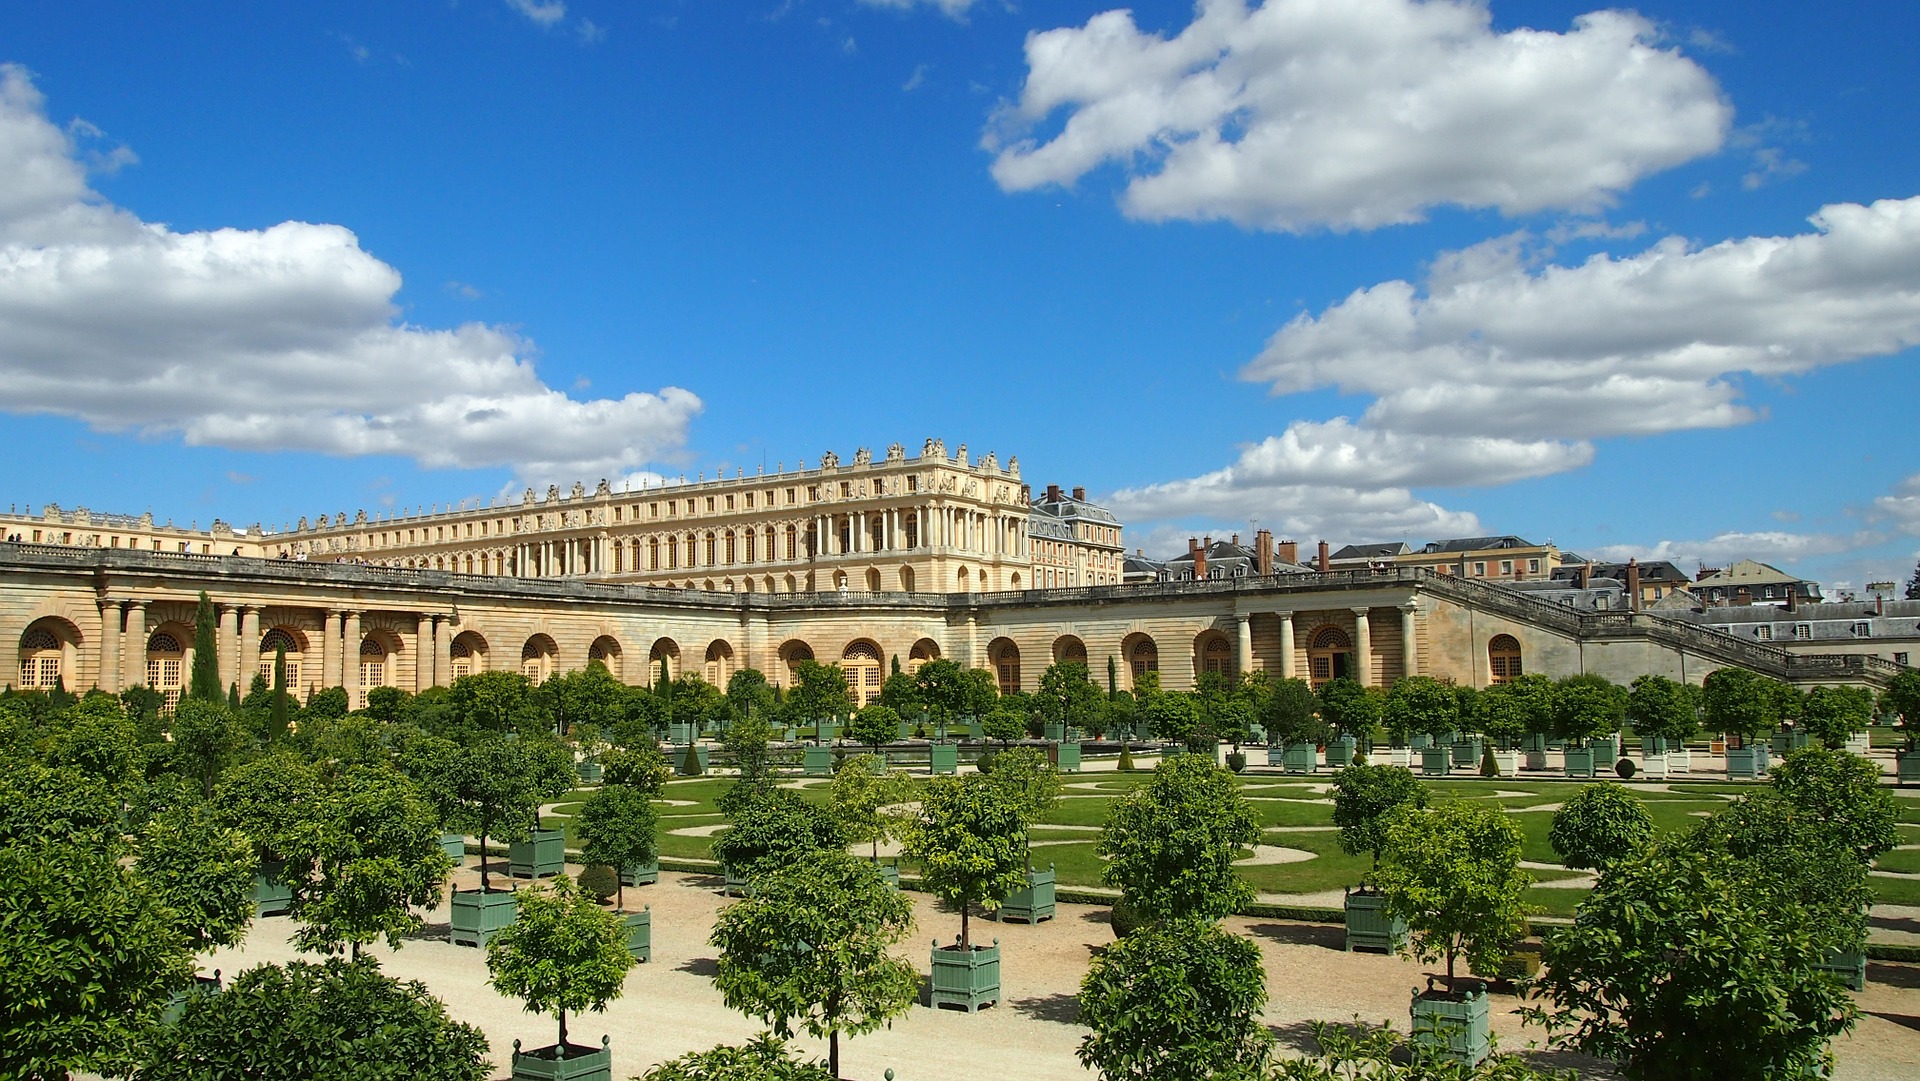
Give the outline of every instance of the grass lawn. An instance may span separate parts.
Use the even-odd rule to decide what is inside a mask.
[[[1913,874],[1920,874],[1920,850],[1895,850],[1881,855],[1875,865],[1876,869]]]

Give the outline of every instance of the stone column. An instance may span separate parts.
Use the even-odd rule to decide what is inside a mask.
[[[434,669],[434,686],[449,686],[452,678],[451,647],[455,632],[451,616],[437,616],[434,634],[435,664]]]
[[[1369,609],[1365,607],[1352,608],[1356,622],[1356,679],[1364,686],[1374,686],[1374,681],[1372,672],[1371,639]]]
[[[1401,617],[1401,631],[1403,662],[1403,675],[1408,676],[1418,675],[1416,628],[1415,618],[1418,611],[1418,605],[1412,603],[1398,606]]]
[[[239,611],[236,605],[225,605],[220,608],[218,637],[219,649],[219,672],[223,691],[238,682],[238,667]]]
[[[1253,670],[1253,637],[1249,614],[1237,614],[1236,618],[1237,626],[1237,672],[1242,679]]]
[[[126,616],[127,625],[124,648],[122,654],[125,676],[122,686],[129,687],[145,684],[146,680],[147,610],[146,602],[134,601],[128,605]]]
[[[250,685],[253,672],[258,670],[257,660],[261,638],[259,626],[261,610],[259,606],[247,605],[242,607],[240,639],[236,655],[242,675]]]
[[[1296,678],[1298,674],[1295,658],[1295,630],[1294,613],[1290,611],[1279,612],[1281,638],[1280,651],[1280,666],[1282,678]]]
[[[322,688],[342,686],[341,648],[342,612],[328,609],[325,616],[321,647],[322,653]]]
[[[120,659],[121,613],[119,602],[102,598],[98,603],[99,611],[99,638],[100,646],[98,686],[111,694],[120,691],[121,664]]]
[[[419,693],[434,685],[434,666],[437,653],[434,644],[434,622],[431,614],[421,613],[416,616],[416,637],[414,653],[415,663],[415,693]]]
[[[361,627],[361,612],[348,610],[345,614],[342,648],[342,684],[347,688],[350,708],[357,709],[364,706],[363,693],[360,685],[358,656],[362,638]]]

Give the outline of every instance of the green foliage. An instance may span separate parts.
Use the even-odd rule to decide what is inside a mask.
[[[977,903],[993,911],[1009,893],[1025,887],[1026,825],[1019,802],[1006,789],[975,773],[964,777],[934,777],[923,791],[920,815],[906,833],[905,855],[920,865],[925,888],[961,911],[960,947],[969,948],[968,908]]]
[[[63,1078],[74,1070],[119,1077],[129,1072],[171,992],[190,983],[189,943],[159,896],[118,863],[113,849],[84,843],[0,844],[0,979],[0,1070],[24,1079]]]
[[[627,688],[612,676],[604,664],[595,659],[584,668],[552,676],[530,695],[533,707],[547,714],[551,726],[564,733],[572,733],[577,726],[586,725],[597,731],[610,731],[625,718]]]
[[[671,721],[691,725],[696,733],[718,726],[730,718],[732,707],[720,689],[708,683],[697,674],[684,673],[673,681],[670,710]]]
[[[623,891],[619,872],[610,864],[589,862],[579,876],[579,885],[582,891],[594,898],[596,902],[604,904],[618,896]]]
[[[149,822],[140,841],[136,868],[140,880],[171,915],[174,926],[194,953],[235,945],[243,938],[253,915],[252,894],[258,861],[251,842],[237,830],[219,824],[204,804],[170,809]]]
[[[624,931],[617,917],[602,909],[565,874],[555,877],[546,889],[529,888],[518,891],[518,913],[514,921],[495,935],[486,946],[490,983],[503,993],[521,999],[528,1013],[556,1012],[559,1023],[558,1045],[567,1046],[567,1013],[588,1010],[600,1012],[622,993],[626,972],[635,962],[626,945]]]
[[[1017,806],[1024,822],[1030,826],[1055,805],[1060,795],[1062,783],[1059,772],[1037,748],[1022,747],[1006,750],[995,756],[987,782],[1003,791]]]
[[[1402,808],[1386,822],[1386,843],[1377,875],[1389,911],[1408,921],[1410,954],[1424,962],[1445,959],[1448,982],[1456,977],[1456,959],[1465,959],[1474,974],[1491,975],[1526,927],[1523,896],[1532,879],[1518,867],[1524,839],[1519,827],[1498,807],[1460,801],[1419,812]]]
[[[1873,716],[1875,702],[1873,692],[1864,687],[1850,686],[1816,686],[1807,691],[1802,706],[1801,715],[1807,732],[1820,740],[1828,749],[1841,750],[1850,736],[1866,730]]]
[[[630,787],[649,797],[659,796],[671,772],[655,744],[649,742],[635,748],[617,748],[601,752],[600,759],[603,769],[602,780],[604,785]]]
[[[1844,751],[1808,747],[1792,754],[1772,769],[1771,783],[1784,799],[1825,829],[1841,845],[1867,865],[1899,843],[1897,806],[1891,794],[1881,786],[1878,765]]]
[[[694,1052],[658,1064],[641,1077],[638,1081],[835,1081],[835,1075],[821,1062],[802,1059],[771,1033],[763,1033],[744,1045],[719,1045],[706,1051]]]
[[[1150,782],[1111,806],[1096,852],[1107,861],[1101,870],[1101,882],[1119,887],[1132,906],[1149,919],[1218,918],[1229,915],[1254,898],[1254,890],[1234,872],[1235,851],[1260,840],[1259,823],[1232,776],[1199,756],[1183,755],[1159,764]]]
[[[1648,674],[1635,678],[1630,685],[1625,714],[1638,734],[1680,742],[1692,738],[1699,728],[1699,692],[1691,686],[1662,676]]]
[[[848,734],[854,741],[876,749],[896,739],[901,718],[899,713],[891,707],[876,703],[862,708],[855,713],[850,724]]]
[[[1543,731],[1550,726],[1550,712],[1536,710],[1541,701],[1518,682],[1491,685],[1474,699],[1474,727],[1505,749],[1532,731]],[[1544,712],[1544,717],[1538,719],[1535,712]]]
[[[1462,721],[1459,709],[1459,698],[1453,686],[1427,676],[1409,676],[1398,681],[1387,691],[1381,718],[1396,740],[1404,740],[1407,734],[1416,732],[1436,736],[1444,736],[1460,728]]]
[[[0,845],[69,844],[104,849],[118,843],[121,798],[109,785],[70,766],[55,769],[24,758],[0,757]]]
[[[1137,768],[1129,745],[1123,745],[1116,766],[1117,770],[1121,772],[1135,772]]]
[[[530,681],[518,671],[487,671],[472,674],[453,680],[447,695],[448,712],[452,725],[469,731],[501,734],[545,730],[550,726],[537,707]]]
[[[1555,734],[1579,746],[1585,746],[1588,741],[1619,731],[1624,717],[1627,699],[1627,691],[1597,674],[1588,673],[1566,677],[1554,684],[1552,697]]]
[[[1480,775],[1484,778],[1497,778],[1500,774],[1497,762],[1494,756],[1494,750],[1492,744],[1487,744],[1483,746],[1479,769]]]
[[[617,869],[649,863],[656,858],[658,849],[657,834],[658,814],[644,791],[622,784],[603,784],[578,810],[575,820],[581,840],[582,859],[590,865],[609,865]],[[608,893],[619,897],[619,908],[624,911],[624,893],[616,875],[615,888]]]
[[[895,710],[904,717],[917,717],[926,707],[920,698],[918,685],[914,676],[895,670],[884,682],[878,696],[877,701]],[[897,654],[894,660],[898,662]]]
[[[794,667],[795,684],[787,693],[786,705],[791,715],[808,722],[823,718],[838,718],[853,711],[853,699],[843,671],[838,665],[823,665],[811,660],[798,662]]]
[[[1905,730],[1907,749],[1914,749],[1916,733],[1920,733],[1920,670],[1908,668],[1894,675],[1882,693],[1882,700],[1887,709],[1899,716]]]
[[[1038,691],[1032,698],[1033,707],[1045,724],[1076,726],[1090,729],[1100,722],[1098,718],[1103,713],[1104,695],[1092,682],[1087,666],[1081,662],[1061,661],[1051,665],[1042,673]]]
[[[319,690],[310,696],[302,712],[301,720],[303,725],[316,721],[336,720],[349,714],[349,699],[343,687],[336,686]]]
[[[1323,683],[1317,692],[1320,719],[1342,733],[1361,737],[1382,720],[1384,699],[1380,694],[1365,687],[1350,677],[1340,677]]]
[[[916,787],[912,778],[903,771],[887,771],[883,759],[874,755],[859,755],[848,758],[837,767],[831,786],[830,806],[848,844],[868,843],[873,846],[872,857],[877,861],[879,843],[896,840],[904,831],[908,819],[897,807],[913,799]]]
[[[1573,927],[1549,935],[1536,992],[1552,1006],[1530,1011],[1530,1021],[1548,1026],[1558,1044],[1617,1063],[1629,1078],[1746,1081],[1795,1076],[1822,1061],[1827,1041],[1854,1025],[1857,1009],[1841,986],[1812,968],[1826,958],[1826,948],[1804,927],[1803,912],[1774,910],[1778,896],[1751,890],[1749,876],[1724,848],[1669,836],[1641,856],[1615,865],[1579,907]]]
[[[1653,828],[1652,819],[1641,802],[1615,782],[1604,782],[1584,787],[1553,814],[1548,841],[1567,867],[1574,869],[1596,868],[1604,871],[1619,861],[1639,853],[1651,839]]]
[[[1746,670],[1737,668],[1723,668],[1710,673],[1703,682],[1700,697],[1704,718],[1711,729],[1750,738],[1773,731],[1780,719],[1780,700],[1771,680]]]
[[[966,712],[967,705],[962,670],[956,662],[943,658],[923,663],[913,675],[915,695],[921,705],[937,720],[950,720]]]
[[[273,665],[273,679],[267,733],[267,742],[271,746],[284,741],[290,729],[291,711],[291,701],[285,684],[286,674],[286,655],[284,640],[276,649]]]
[[[476,1027],[450,1019],[445,1008],[419,981],[401,981],[382,974],[372,960],[350,962],[335,958],[322,963],[292,962],[284,966],[263,965],[239,974],[221,994],[191,1000],[178,1024],[156,1030],[138,1077],[143,1081],[203,1081],[210,1078],[246,1078],[261,1081],[303,1081],[317,1077],[361,1081],[401,1076],[429,1081],[484,1081],[490,1074],[487,1041]]]
[[[194,622],[194,652],[186,698],[203,702],[224,705],[227,697],[222,688],[219,673],[217,638],[217,618],[214,605],[205,591],[200,591]]]
[[[741,668],[732,673],[728,680],[725,694],[731,713],[731,723],[736,724],[755,717],[769,726],[777,708],[776,694],[763,673],[754,668]]]
[[[290,860],[317,847],[321,818],[319,811],[322,788],[314,768],[288,754],[279,753],[238,766],[226,774],[210,798],[215,817],[220,824],[237,830],[251,841],[260,860]]]
[[[488,837],[511,841],[525,839],[541,798],[535,764],[522,744],[496,735],[485,735],[466,745],[446,745],[443,753],[424,763],[422,779],[428,796],[442,812],[443,826],[462,833],[477,835],[482,843],[481,865],[482,889],[489,889],[488,858],[484,849]]]
[[[1259,696],[1256,718],[1265,730],[1270,743],[1303,742],[1315,737],[1323,726],[1318,717],[1323,702],[1307,681],[1297,678],[1288,678],[1272,682],[1267,692]]]
[[[313,868],[311,874],[293,878],[292,917],[301,924],[292,937],[298,949],[332,954],[348,948],[357,956],[362,945],[383,938],[390,948],[399,948],[404,936],[426,925],[416,909],[436,909],[453,864],[440,845],[439,814],[410,778],[390,768],[355,767],[327,788],[318,806],[317,829],[308,834],[309,845],[295,851],[297,864]]]
[[[204,795],[210,794],[221,775],[252,743],[251,737],[224,701],[189,698],[181,701],[173,713],[170,726],[174,751],[192,777],[200,783]]]
[[[1137,712],[1139,721],[1148,726],[1155,740],[1183,744],[1196,733],[1199,723],[1198,706],[1192,696],[1179,693],[1160,692],[1143,699]]]
[[[843,847],[847,842],[830,810],[807,802],[791,789],[773,789],[764,797],[745,805],[733,819],[733,826],[716,837],[710,848],[715,859],[738,874],[751,879],[792,863],[811,851]]]
[[[697,746],[690,742],[684,749],[678,771],[682,777],[691,777],[702,776],[705,772],[705,768],[699,758]]]
[[[1260,1018],[1267,997],[1260,952],[1252,942],[1224,931],[1208,920],[1193,918],[1141,927],[1093,959],[1079,991],[1081,1022],[1093,1031],[1082,1039],[1077,1054],[1083,1064],[1109,1080],[1155,1081],[1165,1078],[1220,1081],[1254,1081],[1262,1076],[1273,1040]]]
[[[785,1039],[798,1030],[830,1040],[829,1069],[837,1077],[839,1072],[839,1036],[870,1032],[911,1009],[919,993],[919,977],[914,967],[889,952],[913,930],[913,909],[906,897],[886,884],[872,866],[839,850],[820,850],[760,878],[752,895],[718,914],[709,942],[720,951],[715,983],[727,1005],[769,1024],[776,1035]]]
[[[1340,830],[1340,848],[1351,855],[1371,854],[1377,869],[1386,843],[1386,822],[1392,812],[1404,806],[1414,810],[1424,810],[1428,801],[1428,791],[1408,769],[1396,766],[1354,764],[1335,776],[1333,822]]]
[[[1495,1053],[1473,1067],[1446,1057],[1428,1055],[1415,1059],[1415,1049],[1404,1035],[1394,1031],[1390,1025],[1371,1026],[1357,1021],[1352,1025],[1336,1025],[1317,1020],[1308,1022],[1313,1044],[1319,1050],[1313,1056],[1277,1061],[1267,1081],[1578,1081],[1578,1073],[1534,1067],[1517,1056]]]
[[[1024,737],[1027,732],[1027,718],[1017,710],[1001,704],[981,717],[981,727],[983,735],[986,739],[1006,744],[1010,744]]]

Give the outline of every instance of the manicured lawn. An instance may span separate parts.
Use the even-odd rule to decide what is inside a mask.
[[[1876,869],[1914,874],[1920,874],[1920,850],[1897,850],[1881,855],[1875,865]]]

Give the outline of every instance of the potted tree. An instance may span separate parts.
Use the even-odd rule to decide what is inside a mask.
[[[999,944],[975,946],[969,936],[969,912],[976,903],[993,910],[1007,894],[1026,885],[1026,825],[1017,801],[1007,790],[976,774],[956,778],[934,777],[922,795],[920,814],[907,833],[906,855],[921,867],[921,881],[933,894],[961,911],[960,929],[956,944],[942,948],[936,939],[931,956],[930,1006],[957,1006],[973,1012],[983,1005],[997,1003],[1001,997]]]
[[[1307,682],[1296,677],[1273,682],[1270,692],[1259,699],[1257,717],[1268,744],[1267,765],[1285,765],[1285,748],[1288,743],[1298,743],[1311,731],[1321,708],[1321,702]]]
[[[1092,1031],[1082,1038],[1077,1054],[1083,1065],[1109,1079],[1278,1077],[1265,1073],[1273,1038],[1260,1017],[1267,995],[1260,951],[1252,942],[1200,917],[1185,917],[1144,927],[1102,951],[1091,964],[1079,992],[1080,1021]]]
[[[1840,860],[1816,858],[1791,865],[1805,870],[1806,887],[1800,900],[1826,912],[1837,937],[1820,967],[1837,976],[1854,990],[1864,990],[1866,904],[1842,888],[1865,889],[1866,874],[1876,859],[1899,843],[1897,803],[1881,784],[1879,766],[1849,752],[1808,747],[1787,757],[1773,773],[1772,785],[1805,828],[1818,832],[1820,845],[1843,851],[1852,867],[1836,868]],[[1769,859],[1786,858],[1769,852]]]
[[[629,880],[658,882],[657,813],[647,795],[638,788],[624,784],[606,783],[579,808],[577,826],[582,844],[582,861],[588,865],[603,865],[615,869],[615,907],[629,952],[639,961],[650,957],[651,930],[650,907],[631,914],[624,909],[624,890]]]
[[[1807,734],[1820,740],[1822,746],[1835,751],[1843,750],[1857,754],[1864,753],[1864,747],[1857,747],[1855,736],[1863,737],[1872,718],[1875,701],[1873,693],[1863,686],[1816,686],[1807,692],[1801,709],[1803,728]]]
[[[1591,778],[1602,761],[1611,766],[1612,756],[1604,749],[1612,744],[1601,743],[1597,749],[1593,741],[1618,732],[1625,710],[1625,695],[1619,687],[1598,674],[1582,674],[1564,678],[1554,685],[1553,700],[1555,732],[1567,745],[1564,754],[1566,776]]]
[[[1214,920],[1233,913],[1255,897],[1251,886],[1235,873],[1236,852],[1259,842],[1259,822],[1231,774],[1195,756],[1184,756],[1159,764],[1150,782],[1111,805],[1096,851],[1104,861],[1100,880],[1121,890],[1123,899],[1145,921],[1195,918]]]
[[[1685,754],[1684,742],[1697,728],[1697,696],[1692,687],[1664,677],[1650,674],[1638,677],[1630,684],[1625,715],[1642,739],[1643,768],[1650,778],[1665,779],[1674,769],[1675,759]]]
[[[1514,683],[1491,685],[1474,699],[1476,725],[1493,743],[1492,755],[1499,774],[1506,777],[1517,777],[1519,768],[1519,744],[1527,736],[1529,727],[1529,703]]]
[[[1771,680],[1745,669],[1723,668],[1710,673],[1703,683],[1700,695],[1702,710],[1709,727],[1728,736],[1725,757],[1729,779],[1755,779],[1765,771],[1764,750],[1752,742],[1756,736],[1773,731],[1779,720],[1778,697],[1769,686]]]
[[[1061,785],[1058,771],[1032,747],[1021,747],[1002,753],[993,760],[988,782],[1003,789],[1019,809],[1024,827],[1029,828],[1057,802]],[[1033,869],[1030,847],[1026,847],[1024,828],[1021,842],[1026,849],[1026,886],[1005,896],[996,914],[996,919],[1002,921],[1009,918],[1035,923],[1054,917],[1056,874],[1052,864],[1044,872]]]
[[[711,852],[722,867],[727,894],[747,891],[757,876],[790,863],[808,852],[824,848],[842,848],[847,842],[830,810],[807,802],[791,789],[772,789],[760,798],[748,802],[733,815],[732,825],[712,841]]]
[[[463,833],[473,832],[480,841],[480,889],[453,891],[450,913],[451,942],[484,947],[495,933],[512,923],[518,902],[512,890],[491,890],[488,837],[512,840],[523,837],[538,808],[539,796],[532,765],[518,742],[499,734],[482,734],[432,765],[426,782],[447,816],[444,820]]]
[[[910,1010],[918,995],[919,979],[913,967],[890,952],[913,930],[913,904],[881,880],[871,865],[841,850],[818,850],[758,879],[754,895],[718,914],[709,942],[720,950],[715,983],[728,1006],[760,1019],[782,1040],[798,1030],[829,1040],[829,1073],[840,1077],[840,1036],[868,1033]]]
[[[317,805],[317,829],[307,833],[299,861],[313,871],[293,882],[292,915],[300,924],[293,937],[297,948],[331,954],[346,949],[357,959],[364,944],[384,938],[390,948],[399,948],[404,936],[426,926],[420,912],[438,908],[452,864],[439,844],[439,816],[413,780],[389,766],[361,766],[352,769],[329,785]]]
[[[521,891],[518,920],[495,935],[487,946],[490,983],[504,993],[521,999],[527,1012],[556,1012],[559,1036],[555,1044],[523,1051],[516,1039],[511,1064],[514,1081],[611,1081],[611,1046],[604,1035],[600,1048],[569,1042],[566,1014],[586,1010],[600,1012],[622,993],[626,972],[635,962],[618,921],[562,873],[544,890],[531,888]]]
[[[1484,743],[1477,726],[1479,714],[1478,701],[1481,692],[1471,686],[1451,684],[1456,700],[1456,729],[1450,735],[1453,766],[1477,768],[1482,764]]]
[[[1334,784],[1334,823],[1339,829],[1340,848],[1352,855],[1371,854],[1373,871],[1377,874],[1386,840],[1386,822],[1402,806],[1418,811],[1427,807],[1428,791],[1407,768],[1388,765],[1366,765],[1343,771]],[[1364,881],[1345,891],[1346,950],[1377,949],[1391,954],[1402,948],[1407,936],[1406,920],[1388,911],[1384,894]]]
[[[897,863],[881,864],[879,845],[896,840],[904,830],[907,819],[897,808],[913,799],[915,788],[913,780],[904,772],[886,770],[883,759],[873,755],[860,755],[846,759],[836,772],[831,788],[830,805],[844,837],[851,844],[868,843],[871,847],[870,858],[873,866],[885,881],[897,888],[900,880]]]
[[[1461,802],[1447,803],[1428,811],[1397,810],[1387,824],[1383,858],[1378,873],[1389,912],[1408,921],[1408,952],[1421,962],[1446,961],[1443,985],[1429,975],[1427,990],[1414,993],[1410,1009],[1414,1042],[1423,1052],[1475,1066],[1489,1054],[1489,1010],[1486,984],[1481,980],[1459,978],[1455,965],[1462,959],[1474,974],[1492,975],[1526,929],[1524,894],[1531,879],[1519,866],[1524,840],[1521,830],[1500,808]]]
[[[1653,821],[1642,804],[1617,783],[1605,781],[1584,787],[1554,812],[1549,831],[1549,842],[1566,867],[1577,870],[1592,868],[1603,872],[1620,861],[1642,852],[1652,837]]]
[[[1320,728],[1308,732],[1316,741],[1326,738],[1328,729],[1354,738],[1357,745],[1360,738],[1373,730],[1383,717],[1383,700],[1378,693],[1347,677],[1341,677],[1322,684],[1317,693]],[[1347,760],[1351,761],[1352,754],[1348,751]]]
[[[171,808],[151,820],[142,834],[135,868],[143,886],[173,918],[174,927],[195,956],[217,947],[232,947],[241,941],[254,914],[253,903],[257,859],[254,847],[240,831],[219,825],[203,805],[192,804]],[[175,992],[167,1010],[167,1020],[177,1020],[190,996],[214,994],[221,988],[217,970],[211,978],[195,975],[191,985]]]
[[[1453,687],[1431,677],[1412,676],[1398,680],[1387,693],[1383,713],[1389,728],[1424,734],[1427,738],[1420,749],[1421,773],[1431,776],[1446,776],[1452,769],[1452,750],[1442,740],[1459,727],[1458,697]]]
[[[1920,749],[1916,748],[1916,732],[1920,732],[1920,671],[1906,669],[1894,675],[1883,692],[1882,699],[1887,711],[1896,715],[1899,719],[1896,723],[1902,737],[1902,745],[1896,749],[1896,775],[1899,783],[1920,782]]]
[[[884,769],[885,755],[882,747],[896,738],[896,734],[901,722],[899,714],[889,706],[877,703],[867,706],[854,713],[849,726],[848,735],[854,742],[867,745],[870,754],[879,758]]]
[[[293,903],[293,883],[304,876],[309,869],[296,863],[300,853],[308,850],[320,827],[316,812],[321,790],[317,771],[289,754],[281,751],[232,768],[221,779],[211,798],[216,821],[245,835],[254,845],[257,860],[253,898],[256,917],[288,913]]]

